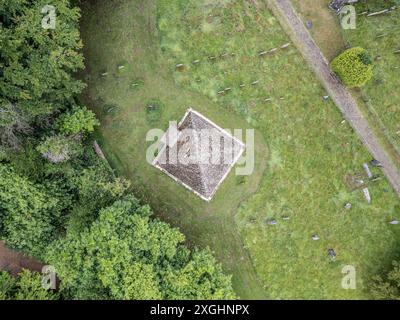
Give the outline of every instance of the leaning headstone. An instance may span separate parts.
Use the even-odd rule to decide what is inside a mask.
[[[315,241],[319,240],[320,239],[318,235],[314,234],[313,236],[312,234],[312,240]]]
[[[363,166],[364,169],[368,177],[368,178],[372,178],[373,176],[372,172],[371,172],[367,163],[364,163]]]
[[[371,203],[371,198],[368,188],[363,188],[363,190],[364,196],[368,203]]]
[[[325,101],[329,99],[329,95],[324,95],[323,98]]]
[[[313,25],[313,22],[310,20],[309,19],[306,23],[306,27],[309,29],[311,29]]]

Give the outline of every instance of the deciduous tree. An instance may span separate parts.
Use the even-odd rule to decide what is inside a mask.
[[[51,290],[43,288],[42,283],[42,278],[41,274],[27,270],[23,270],[16,278],[12,277],[8,272],[4,271],[0,271],[0,300],[54,300],[58,298],[58,294]]]

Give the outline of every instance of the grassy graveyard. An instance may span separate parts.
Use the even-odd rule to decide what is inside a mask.
[[[97,114],[102,124],[98,139],[108,158],[118,173],[130,178],[137,196],[150,203],[158,216],[180,228],[191,245],[212,247],[227,272],[232,273],[235,290],[243,298],[364,298],[368,296],[366,289],[369,278],[390,264],[400,240],[400,230],[388,223],[400,211],[398,199],[385,179],[372,182],[365,178],[362,164],[371,158],[332,102],[322,98],[325,92],[279,25],[278,21],[265,7],[264,2],[227,0],[164,0],[154,1],[128,0],[114,3],[104,0],[84,2],[81,30],[84,43],[87,69],[81,76],[89,84],[82,98]],[[254,128],[256,135],[255,169],[253,175],[243,178],[230,174],[210,203],[206,203],[146,162],[146,132],[152,128],[166,129],[170,120],[180,120],[190,105],[223,128]],[[353,264],[357,272],[357,290],[345,290],[341,288],[342,267]],[[354,181],[365,179],[373,198],[369,206]],[[338,255],[335,262],[326,255],[328,248],[333,248]],[[317,242],[310,239],[314,233],[321,237]],[[379,169],[372,168],[374,175],[381,175]],[[343,208],[346,203],[352,203],[351,209]],[[276,220],[277,224],[269,224],[270,219]]]

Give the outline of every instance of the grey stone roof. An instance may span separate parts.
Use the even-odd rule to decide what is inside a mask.
[[[219,127],[211,121],[192,109],[189,109],[182,120],[177,126],[177,128],[170,127],[162,139],[165,144],[163,148],[153,162],[154,167],[155,166],[186,187],[194,192],[205,200],[210,201],[218,188],[240,156],[245,148],[244,144],[238,139]],[[171,136],[167,135],[172,132]]]

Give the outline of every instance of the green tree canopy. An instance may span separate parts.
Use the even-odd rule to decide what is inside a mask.
[[[18,107],[9,103],[6,103],[4,99],[0,98],[0,143],[15,150],[20,149],[21,143],[20,139],[20,135],[29,133],[32,131],[29,123],[29,119],[24,115]]]
[[[331,65],[333,70],[340,78],[345,85],[349,87],[360,87],[366,84],[373,76],[373,70],[371,58],[366,50],[360,47],[354,47],[345,51],[333,60]]]
[[[130,186],[130,182],[123,178],[116,177],[106,162],[100,162],[79,170],[75,170],[73,174],[68,178],[71,188],[76,200],[68,218],[67,227],[68,231],[76,231],[81,230],[90,225],[98,216],[99,210],[112,204],[117,199],[121,198]]]
[[[48,244],[55,238],[60,212],[57,199],[49,195],[43,186],[37,185],[25,178],[15,173],[11,166],[0,163],[0,235],[10,247],[16,248],[37,257],[42,257],[44,251]]]
[[[221,267],[215,260],[208,250],[191,252],[183,245],[184,237],[177,229],[172,228],[167,224],[158,220],[150,218],[151,212],[149,206],[141,206],[134,197],[129,197],[124,200],[117,201],[109,207],[101,210],[99,217],[90,228],[78,234],[69,234],[63,239],[55,241],[49,248],[46,261],[54,265],[60,278],[63,292],[69,297],[84,299],[230,299],[235,297],[231,285],[230,278],[222,273]]]

